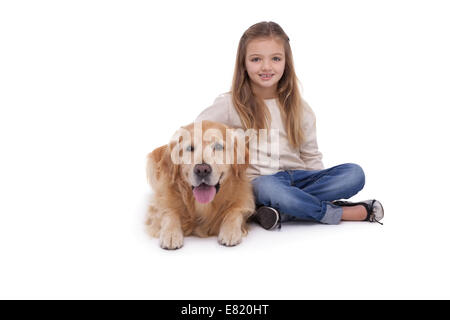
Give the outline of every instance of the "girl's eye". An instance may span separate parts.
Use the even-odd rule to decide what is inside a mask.
[[[187,147],[186,150],[186,151],[191,152],[195,151],[194,150],[194,147],[191,145]]]
[[[216,143],[213,148],[214,148],[214,150],[218,151],[222,151],[223,149],[223,145],[219,143]]]
[[[254,58],[253,59],[252,57],[251,62],[257,62],[261,59],[256,57]],[[273,60],[278,62],[282,60],[281,59],[280,57],[274,57]]]

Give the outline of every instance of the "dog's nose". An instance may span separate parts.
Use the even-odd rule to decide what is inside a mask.
[[[212,170],[210,165],[203,163],[201,164],[199,164],[195,165],[194,169],[194,173],[199,177],[202,178],[206,177],[210,174]]]

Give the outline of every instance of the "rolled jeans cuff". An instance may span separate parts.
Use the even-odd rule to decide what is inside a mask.
[[[339,221],[340,223],[342,217],[343,211],[342,207],[325,202],[323,202],[322,205],[322,209],[325,213],[323,217],[320,221],[321,223],[328,224],[339,224]]]

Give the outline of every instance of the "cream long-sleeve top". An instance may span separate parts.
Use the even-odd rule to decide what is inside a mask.
[[[268,144],[264,149],[259,146],[253,146],[264,151],[256,150],[259,154],[258,159],[267,158],[264,160],[276,158],[276,161],[259,161],[250,164],[247,170],[247,174],[251,180],[261,175],[270,175],[283,170],[320,170],[325,168],[322,162],[322,154],[318,149],[316,133],[316,122],[315,115],[313,111],[306,101],[302,100],[303,106],[302,129],[303,127],[305,139],[299,149],[293,148],[289,143],[279,107],[276,99],[266,99],[265,102],[271,115],[271,121],[270,128],[275,129],[272,134],[277,133],[278,138],[274,140],[268,131],[267,137]],[[243,128],[241,121],[232,101],[231,93],[225,93],[216,98],[213,105],[202,111],[195,121],[209,120],[222,123],[233,128]],[[271,147],[271,141],[277,142],[277,152],[267,152]],[[252,152],[252,145],[250,149]]]

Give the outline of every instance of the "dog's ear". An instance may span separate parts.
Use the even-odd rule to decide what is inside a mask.
[[[177,180],[179,175],[180,169],[180,165],[174,162],[172,158],[172,152],[176,152],[174,151],[175,145],[179,142],[173,141],[168,144],[163,156],[161,164],[163,169],[167,174],[171,183],[175,183]]]
[[[168,147],[169,146],[165,145],[157,148],[147,155],[147,163],[146,167],[147,175],[147,179],[151,186],[155,187],[161,176],[162,166],[162,161],[167,150]]]
[[[246,139],[245,146],[245,148],[244,163],[239,163],[238,160],[239,160],[238,153],[238,145],[236,141],[235,140],[234,147],[234,151],[233,149],[234,154],[232,167],[233,173],[234,173],[236,177],[241,178],[245,176],[246,174],[246,169],[248,168],[249,162],[249,158],[248,139]]]
[[[161,180],[164,174],[170,182],[174,183],[176,180],[179,173],[179,165],[172,162],[171,153],[174,147],[175,143],[171,143],[160,147],[154,150],[148,154],[147,159],[147,177],[148,181],[152,187],[156,187],[156,186]]]

